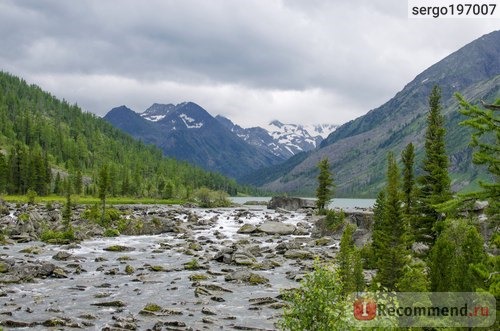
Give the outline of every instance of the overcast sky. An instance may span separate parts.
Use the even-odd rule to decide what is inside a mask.
[[[206,0],[71,0],[0,0],[0,69],[19,76],[68,101],[80,105],[84,110],[103,115],[113,107],[125,104],[136,112],[142,112],[153,103],[196,102],[213,115],[221,114],[246,127],[265,124],[274,119],[287,123],[343,123],[359,116],[389,100],[419,73],[452,52],[484,34],[500,29],[500,19],[408,19],[406,0]]]

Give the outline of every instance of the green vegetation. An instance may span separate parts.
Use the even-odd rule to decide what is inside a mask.
[[[83,112],[79,107],[57,99],[34,85],[28,85],[25,81],[0,71],[0,192],[12,195],[25,195],[30,189],[37,194],[36,201],[50,194],[63,195],[66,182],[71,181],[74,194],[102,198],[104,192],[107,204],[115,197],[147,198],[159,201],[186,199],[191,191],[201,187],[206,187],[212,190],[222,190],[231,195],[238,194],[238,187],[235,181],[216,173],[211,173],[185,163],[163,157],[162,152],[155,147],[146,145],[119,131],[103,120],[92,114]],[[104,167],[108,173],[105,193],[99,182]]]
[[[229,207],[233,203],[229,200],[229,196],[226,192],[218,190],[218,191],[211,190],[205,187],[201,187],[195,191],[194,195],[195,199],[199,204],[199,206],[204,208],[225,207]]]
[[[407,228],[403,216],[402,204],[400,190],[399,171],[393,154],[389,152],[388,157],[387,184],[384,194],[379,194],[375,208],[376,216],[373,235],[373,247],[376,247],[376,264],[378,268],[378,272],[376,278],[379,283],[390,290],[395,290],[398,281],[402,276],[404,266],[408,263],[407,258],[408,253],[406,249]]]
[[[443,119],[440,113],[439,90],[436,86],[431,93],[423,170],[416,186],[414,178],[414,148],[412,144],[407,145],[401,155],[403,169],[401,175],[393,152],[389,152],[385,188],[379,192],[374,207],[374,217],[372,241],[358,250],[353,243],[354,226],[346,226],[341,239],[340,249],[335,259],[336,267],[316,264],[315,271],[307,275],[299,288],[284,295],[291,305],[285,311],[279,327],[286,330],[335,330],[356,328],[350,319],[352,303],[345,295],[357,291],[363,291],[365,287],[362,270],[363,266],[377,271],[369,287],[378,292],[381,285],[388,298],[391,291],[408,292],[489,292],[500,300],[500,258],[496,252],[500,244],[500,237],[498,233],[500,190],[499,178],[500,172],[500,120],[497,114],[500,109],[500,100],[494,105],[485,105],[485,109],[479,109],[458,96],[462,108],[459,112],[471,118],[460,124],[473,127],[471,146],[475,147],[473,163],[486,166],[493,181],[481,182],[481,191],[451,197],[450,181],[447,171],[448,157],[444,148],[444,133]],[[489,219],[479,219],[472,211],[473,203],[478,200],[487,200],[489,204],[486,210]],[[492,234],[487,246],[479,231]],[[498,319],[492,329],[499,329],[500,323]]]
[[[334,193],[333,191],[334,185],[332,176],[330,172],[330,165],[328,159],[325,158],[319,162],[318,166],[319,170],[318,181],[318,187],[316,191],[316,196],[317,200],[316,203],[318,210],[318,214],[325,214],[326,212],[325,208],[333,197]]]
[[[348,223],[343,233],[340,243],[340,250],[336,257],[336,261],[338,265],[338,274],[340,282],[343,284],[342,289],[342,294],[345,296],[355,292],[362,292],[365,287],[361,257],[360,252],[354,244],[353,235],[356,227]]]
[[[441,103],[440,105],[441,93],[439,87],[435,86],[434,87],[429,98],[429,106],[430,108],[427,119],[427,129],[425,137],[425,156],[422,165],[423,175],[418,178],[419,202],[418,214],[419,214],[416,225],[416,239],[431,245],[434,243],[442,227],[442,221],[441,214],[434,206],[448,200],[452,197],[450,189],[450,179],[448,173],[449,162],[445,147],[445,137],[444,118],[441,113]]]
[[[194,258],[188,262],[184,264],[184,269],[189,270],[197,270],[202,268],[197,259],[195,258]]]

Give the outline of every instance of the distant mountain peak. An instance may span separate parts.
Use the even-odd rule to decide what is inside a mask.
[[[337,125],[329,124],[307,125],[285,124],[278,120],[274,120],[264,127],[254,127],[245,129],[235,124],[230,120],[220,115],[216,118],[220,123],[237,135],[246,142],[259,148],[268,151],[284,160],[289,158],[300,152],[309,151],[316,148],[329,134],[337,128]]]

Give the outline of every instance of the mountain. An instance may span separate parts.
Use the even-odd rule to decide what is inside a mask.
[[[472,150],[469,146],[470,132],[457,124],[464,119],[458,112],[454,93],[459,92],[472,102],[483,100],[491,102],[500,97],[500,30],[483,36],[458,50],[424,71],[386,103],[362,116],[341,126],[326,138],[317,150],[310,152],[301,160],[296,158],[287,163],[248,176],[250,182],[260,184],[264,189],[312,195],[316,186],[317,164],[323,158],[329,158],[336,184],[337,196],[372,197],[384,186],[387,151],[393,151],[398,155],[409,142],[413,142],[417,152],[416,166],[418,175],[420,162],[423,156],[423,147],[429,92],[435,84],[442,88],[442,103],[447,131],[447,150],[450,157],[450,173],[454,190],[470,189],[477,185],[477,181],[486,176],[485,170],[471,164]],[[263,172],[268,177],[263,180]],[[271,179],[268,174],[273,174]]]
[[[112,110],[103,118],[116,127],[147,143],[152,143],[161,148],[165,155],[196,164],[208,170],[216,171],[229,176],[238,178],[249,172],[278,163],[284,160],[269,152],[258,149],[242,140],[213,117],[203,108],[193,102],[185,102],[177,105],[167,104],[168,105],[154,104],[143,113],[138,114],[123,106]]]
[[[72,180],[75,194],[95,195],[98,191],[95,179],[102,169],[108,169],[109,177],[109,196],[120,196],[185,199],[187,191],[204,186],[214,189],[224,189],[231,194],[235,194],[238,188],[235,181],[219,174],[208,172],[198,167],[163,156],[161,150],[151,145],[147,145],[134,139],[93,114],[87,113],[76,106],[60,100],[34,85],[30,85],[21,79],[0,71],[0,194],[26,194],[29,189],[34,190],[38,195],[57,194],[62,195],[68,179]],[[126,107],[122,106],[114,109],[108,114],[108,118],[120,123],[122,127],[145,134],[145,140],[153,138],[154,129],[150,123]]]
[[[230,120],[218,114],[216,119],[239,137],[248,143],[262,150],[267,151],[275,155],[284,160],[288,159],[296,154],[314,149],[332,132],[339,126],[331,124],[310,125],[284,124],[276,120],[270,122],[266,128],[257,127],[243,128],[235,124]]]

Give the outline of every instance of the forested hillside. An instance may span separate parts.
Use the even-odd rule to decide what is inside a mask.
[[[168,198],[188,196],[191,190],[203,186],[236,194],[237,188],[236,182],[219,174],[207,172],[184,162],[165,158],[158,148],[146,145],[123,133],[95,115],[84,112],[76,105],[72,105],[58,99],[34,85],[28,85],[25,81],[4,72],[0,72],[0,193],[17,194],[24,194],[30,189],[35,190],[38,195],[59,194],[70,177],[74,194],[94,194],[96,190],[96,179],[100,168],[106,165],[109,170],[111,195]]]

